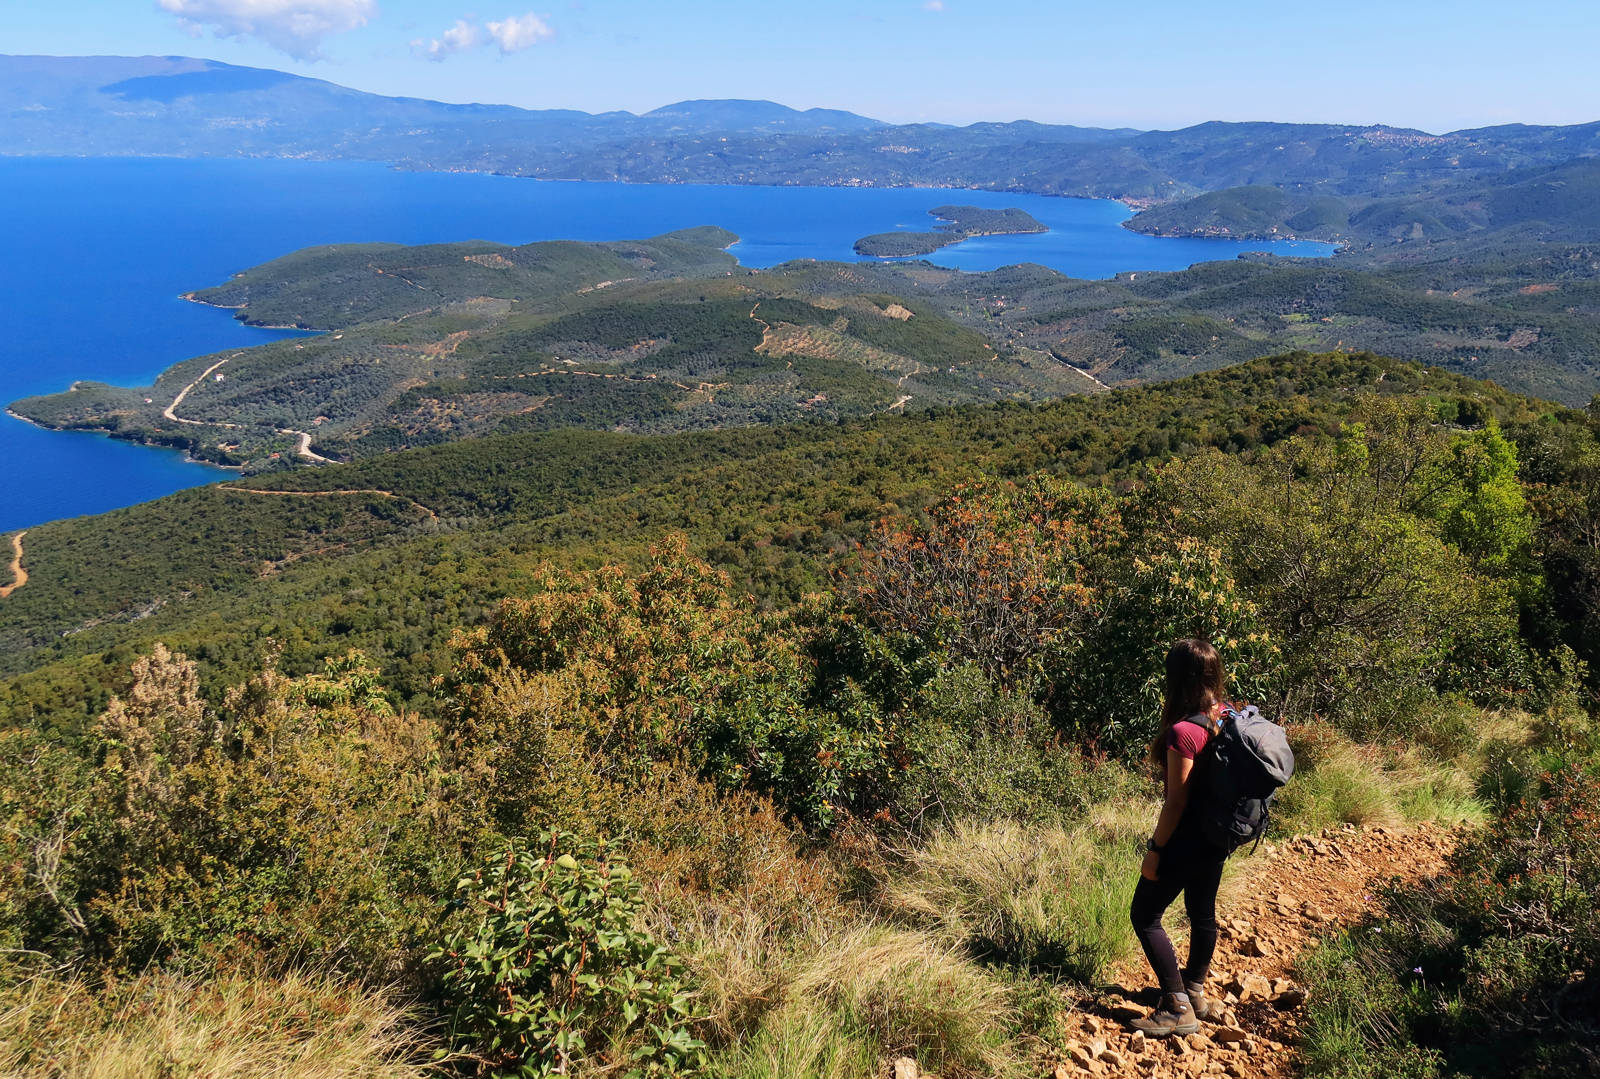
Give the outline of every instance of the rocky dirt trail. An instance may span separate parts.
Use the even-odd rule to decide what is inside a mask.
[[[1346,826],[1294,839],[1249,859],[1226,883],[1219,904],[1220,942],[1207,992],[1226,1000],[1229,1012],[1221,1024],[1203,1023],[1201,1033],[1183,1038],[1149,1039],[1125,1029],[1127,1020],[1147,1014],[1156,997],[1153,989],[1129,989],[1151,983],[1142,958],[1117,972],[1122,982],[1084,1001],[1064,1020],[1068,1033],[1052,1079],[1075,1079],[1079,1076],[1186,1079],[1225,1075],[1234,1079],[1282,1079],[1297,1074],[1297,1034],[1305,1013],[1306,991],[1292,981],[1295,956],[1319,938],[1356,921],[1373,908],[1373,890],[1395,875],[1412,881],[1438,872],[1453,842],[1448,830],[1426,824],[1404,829]],[[1181,899],[1168,914],[1169,930],[1181,912]]]

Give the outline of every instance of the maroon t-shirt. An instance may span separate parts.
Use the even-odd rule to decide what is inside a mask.
[[[1178,752],[1181,757],[1192,761],[1196,759],[1209,740],[1210,732],[1207,727],[1189,720],[1180,720],[1172,725],[1167,735],[1167,748]],[[1165,789],[1167,776],[1163,768],[1163,784]]]
[[[1167,745],[1169,749],[1175,749],[1185,759],[1194,760],[1209,741],[1210,733],[1206,726],[1188,720],[1179,720],[1169,729]]]

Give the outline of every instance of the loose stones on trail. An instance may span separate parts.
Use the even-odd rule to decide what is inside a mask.
[[[1348,826],[1276,845],[1266,843],[1248,867],[1248,888],[1221,902],[1221,941],[1206,991],[1224,1004],[1221,1023],[1204,1023],[1198,1035],[1157,1039],[1127,1030],[1126,1023],[1149,1014],[1158,994],[1116,984],[1063,1018],[1064,1039],[1050,1072],[1055,1079],[1121,1079],[1287,1079],[1297,1071],[1294,1050],[1308,992],[1290,978],[1293,958],[1312,940],[1331,931],[1335,925],[1356,923],[1372,909],[1372,882],[1401,873],[1416,878],[1439,871],[1452,840],[1447,832],[1426,826],[1406,831]],[[1128,980],[1141,985],[1149,976],[1141,961],[1127,968]]]

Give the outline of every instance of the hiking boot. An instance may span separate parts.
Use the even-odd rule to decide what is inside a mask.
[[[1191,1034],[1199,1031],[1200,1025],[1189,1002],[1181,1000],[1174,994],[1164,994],[1155,1012],[1146,1018],[1132,1021],[1131,1028],[1153,1038]]]
[[[1198,1019],[1213,1023],[1222,1023],[1225,1011],[1225,1004],[1221,999],[1207,997],[1203,990],[1203,983],[1186,983],[1185,987],[1193,1013]]]

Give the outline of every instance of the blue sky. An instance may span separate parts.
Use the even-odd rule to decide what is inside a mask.
[[[0,49],[17,54],[183,54],[288,70],[379,93],[543,107],[641,111],[688,97],[760,97],[798,106],[844,108],[892,121],[1038,120],[1099,126],[1176,127],[1211,119],[1386,123],[1437,131],[1507,122],[1574,123],[1600,119],[1600,78],[1593,74],[1592,44],[1600,37],[1600,9],[1591,2],[1526,3],[1347,0],[1339,4],[1146,0],[1139,4],[976,0],[812,0],[801,3],[676,0],[2,0]]]

